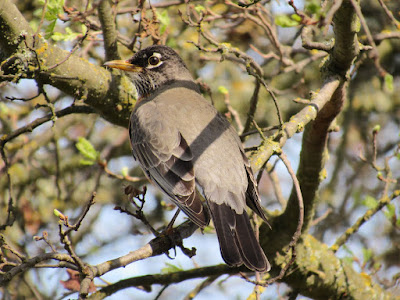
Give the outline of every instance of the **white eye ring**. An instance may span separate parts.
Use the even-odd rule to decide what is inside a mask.
[[[157,53],[153,53],[153,55],[148,58],[148,63],[147,68],[150,69],[160,66],[164,62],[161,59],[161,54]]]

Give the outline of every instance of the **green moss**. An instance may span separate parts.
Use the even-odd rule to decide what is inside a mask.
[[[133,95],[133,96],[136,101],[137,97],[137,92],[135,87],[130,79],[126,76],[122,76],[121,78],[120,85],[120,91],[129,95]]]

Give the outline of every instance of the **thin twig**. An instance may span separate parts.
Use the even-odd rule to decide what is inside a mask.
[[[364,215],[357,219],[357,221],[340,236],[330,248],[334,252],[338,251],[340,247],[346,243],[351,236],[357,232],[362,225],[383,208],[393,200],[400,196],[400,190],[396,190],[390,197],[385,196],[380,199],[375,207],[370,209],[366,211]]]
[[[224,97],[224,102],[228,110],[235,122],[238,128],[238,132],[243,132],[243,125],[240,119],[239,113],[233,108],[230,102],[229,92],[225,92],[223,93]]]
[[[4,160],[4,165],[7,177],[8,200],[7,209],[7,218],[5,223],[0,226],[0,231],[5,230],[8,226],[12,226],[16,218],[16,213],[14,205],[13,194],[13,188],[8,159],[5,152],[4,147],[3,138],[0,138],[0,151],[3,162]]]
[[[332,208],[328,208],[320,217],[316,218],[312,221],[310,225],[313,226],[317,225],[319,223],[328,217],[331,212],[332,214]]]
[[[61,262],[66,262],[72,264],[74,264],[74,260],[72,259],[70,255],[66,254],[58,253],[43,253],[45,254],[40,254],[36,256],[33,258],[25,260],[23,263],[13,268],[9,271],[3,276],[0,277],[0,286],[4,286],[4,285],[17,275],[28,270],[33,267],[34,267],[41,262],[46,261],[51,259],[60,261]],[[71,265],[71,267],[75,269],[76,267]]]
[[[268,86],[263,78],[263,71],[261,67],[249,56],[245,53],[236,48],[230,46],[226,44],[222,44],[215,40],[210,32],[204,29],[202,23],[204,15],[201,15],[196,22],[193,21],[190,14],[188,9],[187,14],[187,19],[183,19],[182,13],[180,13],[182,20],[189,26],[193,27],[198,28],[199,35],[199,39],[197,43],[192,41],[188,41],[198,48],[198,49],[207,52],[217,52],[221,53],[221,59],[225,59],[227,56],[227,54],[232,54],[238,58],[239,58],[241,63],[246,67],[248,74],[253,76],[263,85],[266,90],[270,95],[274,103],[276,109],[280,127],[282,126],[283,122],[278,104],[278,102],[274,93]],[[204,38],[211,44],[218,48],[216,49],[207,49],[203,47],[200,43],[200,37]]]
[[[65,62],[78,50],[80,46],[87,37],[89,33],[89,26],[85,27],[87,28],[85,33],[81,39],[77,42],[73,49],[69,52],[67,56],[59,62],[47,68],[47,71],[49,71],[59,66]]]
[[[136,211],[132,213],[129,209],[123,208],[120,206],[115,206],[114,209],[120,211],[121,213],[125,213],[129,215],[134,217],[139,220],[147,227],[148,227],[155,237],[159,237],[160,233],[155,229],[147,219],[144,213],[143,214],[143,209],[145,202],[145,197],[147,189],[146,186],[143,186],[143,190],[141,191],[129,185],[125,189],[125,193],[128,197],[129,201],[136,207]],[[140,203],[140,205],[136,204],[135,197]]]
[[[326,35],[327,32],[335,14],[340,7],[341,7],[342,3],[343,0],[334,0],[333,4],[330,9],[326,14],[325,18],[323,21],[323,25],[326,26],[324,31],[324,35]]]
[[[384,10],[386,14],[392,22],[396,27],[396,28],[400,28],[400,22],[395,18],[393,14],[388,8],[384,2],[383,0],[378,0],[379,4],[381,5]]]
[[[247,116],[246,122],[244,127],[240,133],[243,134],[244,132],[248,132],[251,126],[253,119],[254,121],[254,116],[256,111],[258,100],[260,88],[260,82],[257,80],[256,80],[254,89],[253,94],[250,101],[249,110]],[[242,140],[245,136],[241,136]]]
[[[171,284],[167,284],[163,286],[154,299],[155,300],[159,300],[162,295],[162,294],[170,285]]]
[[[97,163],[102,169],[105,173],[111,177],[112,177],[116,178],[120,180],[125,180],[134,183],[140,182],[147,181],[147,178],[143,176],[144,177],[133,176],[127,175],[123,175],[116,173],[112,171],[108,168],[108,162],[105,160],[99,160]]]
[[[253,123],[252,121],[254,128],[255,126],[256,130],[258,133],[261,139],[264,141],[266,140],[266,138],[263,133],[262,129],[258,126],[257,122],[253,120]]]
[[[278,104],[278,101],[274,93],[268,86],[264,80],[263,78],[259,77],[258,80],[260,80],[264,87],[270,95],[272,99],[275,106],[279,123],[279,127],[282,128],[283,122],[283,121]],[[256,76],[258,76],[257,74]]]
[[[327,43],[316,42],[312,41],[311,37],[312,35],[312,27],[310,26],[304,26],[301,31],[302,45],[305,49],[311,50],[318,49],[316,50],[321,50],[326,52],[330,52],[334,45],[333,41],[325,42]]]
[[[281,152],[279,156],[282,161],[286,167],[292,179],[296,192],[298,200],[299,212],[298,223],[297,228],[295,232],[289,245],[290,247],[294,247],[296,244],[301,234],[302,229],[304,220],[304,208],[303,199],[301,191],[299,182],[293,169],[291,166],[290,162],[285,154],[286,153]]]
[[[42,8],[42,13],[38,27],[34,36],[38,36],[39,33],[43,24],[45,17],[45,15],[47,10],[48,0],[45,0],[44,3],[43,7]]]
[[[272,183],[273,188],[275,197],[281,206],[281,211],[284,212],[286,208],[287,204],[287,200],[283,195],[282,190],[277,172],[275,171],[275,164],[279,161],[277,160],[274,165],[272,168],[271,166],[271,171],[268,171],[268,164],[270,163],[267,163],[267,173],[269,176]]]
[[[254,130],[250,130],[246,132],[243,132],[240,136],[240,138],[242,138],[249,135],[253,135],[254,134],[259,133],[259,130],[255,129]],[[278,130],[280,127],[277,125],[273,126],[270,126],[262,128],[261,129],[262,133],[274,130]]]
[[[5,96],[5,99],[12,101],[18,100],[19,101],[27,102],[32,100],[36,98],[41,94],[39,93],[35,94],[34,96],[26,98],[22,98],[10,96]]]
[[[86,216],[89,211],[90,207],[96,202],[94,200],[96,196],[96,192],[93,192],[88,202],[85,206],[83,211],[80,216],[77,220],[74,225],[70,225],[67,227],[69,227],[64,233],[64,235],[68,235],[72,230],[77,231],[80,227],[83,220]]]
[[[52,252],[56,253],[57,252],[55,248],[52,244],[48,238],[48,234],[47,231],[43,231],[42,235],[41,237],[37,236],[34,236],[34,240],[37,241],[43,240],[47,245],[51,248]]]
[[[78,268],[79,273],[83,278],[80,285],[79,298],[82,299],[86,297],[89,292],[90,286],[94,278],[94,272],[92,268],[86,266],[86,265],[83,261],[76,253],[69,237],[69,233],[73,230],[77,231],[88,212],[90,208],[94,203],[94,199],[96,195],[96,192],[93,192],[88,202],[80,216],[74,225],[68,225],[68,218],[64,216],[60,218],[63,222],[59,222],[59,232],[60,242],[64,245],[64,249],[68,252]],[[63,224],[69,228],[65,231],[63,229]]]
[[[191,300],[195,298],[201,291],[212,284],[219,276],[220,275],[213,275],[208,277],[188,293],[187,294],[183,300]]]
[[[49,115],[39,118],[35,119],[35,120],[28,124],[8,134],[4,134],[4,135],[0,137],[0,149],[2,149],[6,143],[14,139],[20,135],[28,132],[32,132],[35,128],[53,119],[53,114],[47,114]],[[73,105],[56,112],[55,113],[55,117],[59,118],[70,114],[81,113],[87,114],[96,112],[90,106],[84,105]]]
[[[379,72],[379,76],[384,77],[387,73],[387,71],[381,66],[379,56],[375,42],[370,31],[363,14],[362,15],[361,9],[358,3],[354,0],[350,0],[350,1],[353,6],[356,13],[365,32],[369,43],[373,48],[371,51],[371,58],[373,59],[375,66]]]

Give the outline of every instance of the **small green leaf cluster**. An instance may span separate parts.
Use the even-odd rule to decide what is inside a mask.
[[[45,39],[46,38],[47,39],[52,37],[55,28],[56,22],[59,17],[59,15],[63,13],[64,0],[48,0],[47,3],[45,14],[45,19],[50,22],[46,29]],[[39,0],[40,4],[44,5],[45,4],[45,0]]]
[[[302,20],[300,16],[296,14],[293,14],[289,16],[287,15],[277,15],[275,18],[275,24],[281,27],[294,27],[300,25]]]
[[[79,136],[77,144],[76,142],[76,147],[79,151],[84,157],[85,158],[79,161],[83,165],[92,165],[98,161],[100,156],[99,152],[95,150],[94,146],[86,139],[82,137],[80,137]]]
[[[161,12],[162,13],[157,12],[157,17],[160,22],[160,28],[159,26],[160,34],[161,36],[166,30],[170,24],[170,20],[167,9]]]

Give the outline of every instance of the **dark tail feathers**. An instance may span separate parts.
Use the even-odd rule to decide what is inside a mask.
[[[217,234],[223,259],[229,266],[239,266],[243,264],[248,268],[254,271],[264,272],[270,270],[270,265],[257,239],[251,226],[248,214],[244,210],[243,214],[237,214],[235,211],[225,204],[219,205],[212,201],[208,201],[212,217]]]

